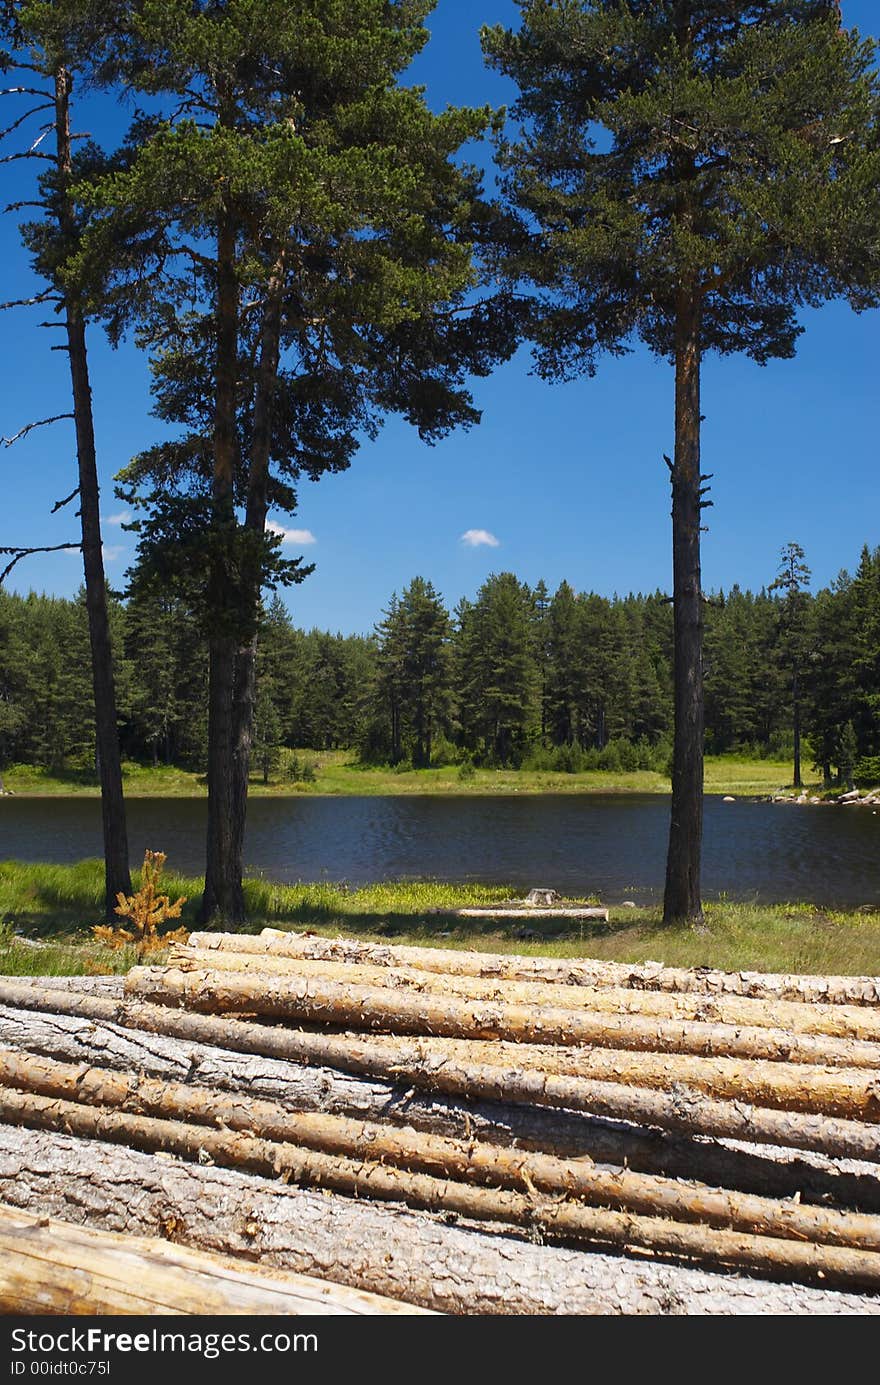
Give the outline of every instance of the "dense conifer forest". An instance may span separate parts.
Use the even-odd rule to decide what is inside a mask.
[[[363,636],[297,629],[279,598],[263,609],[258,661],[255,771],[269,779],[280,773],[282,747],[310,749],[352,748],[367,763],[421,766],[454,763],[571,770],[666,769],[670,754],[672,716],[672,614],[662,592],[608,598],[562,583],[554,593],[504,572],[490,576],[472,599],[462,599],[452,611],[430,582],[418,576],[390,599],[373,632]],[[880,549],[864,549],[854,573],[842,572],[830,586],[810,595],[802,582],[786,581],[785,562],[777,581],[757,594],[734,587],[707,600],[705,654],[707,751],[791,756],[796,700],[807,764],[816,764],[828,781],[874,782],[880,779]],[[96,767],[85,601],[0,592],[0,766],[27,764],[87,777]],[[110,598],[124,758],[144,763],[205,770],[208,649],[198,613],[154,585],[136,585],[127,599]]]

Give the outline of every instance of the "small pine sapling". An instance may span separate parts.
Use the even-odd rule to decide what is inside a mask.
[[[182,896],[172,904],[168,895],[158,893],[166,857],[165,853],[146,850],[143,863],[141,889],[131,896],[118,892],[115,913],[131,922],[132,929],[97,924],[93,929],[94,938],[117,950],[129,945],[133,946],[139,959],[165,948],[172,942],[185,942],[189,934],[185,927],[159,934],[159,926],[170,920],[180,918],[183,905],[188,897]]]

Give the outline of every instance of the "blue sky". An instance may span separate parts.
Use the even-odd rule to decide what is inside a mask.
[[[474,396],[484,415],[481,425],[428,448],[407,425],[390,419],[375,443],[365,443],[348,472],[301,486],[299,514],[279,519],[286,528],[306,532],[315,542],[286,546],[317,564],[315,573],[286,597],[297,625],[368,632],[394,591],[419,574],[431,579],[451,603],[472,594],[491,571],[509,570],[533,584],[542,576],[552,590],[564,577],[577,588],[605,593],[670,589],[671,561],[668,478],[661,454],[672,449],[672,372],[643,350],[602,364],[595,379],[551,387],[531,375],[527,349],[488,380],[475,382]],[[742,358],[708,359],[704,374],[704,469],[715,474],[702,562],[706,587],[762,586],[773,578],[781,545],[793,539],[803,546],[818,586],[856,564],[862,544],[880,544],[880,469],[878,462],[880,311],[858,316],[836,303],[806,316],[797,358],[760,368]],[[163,434],[151,416],[146,363],[130,345],[112,352],[95,330],[91,351],[109,579],[121,587],[133,539],[115,523],[124,508],[113,496],[112,476],[133,453]],[[49,518],[51,505],[74,487],[72,426],[62,422],[0,452],[3,483],[0,543],[61,543],[76,533],[69,511]],[[482,66],[478,23],[517,22],[513,0],[441,0],[430,22],[432,40],[412,71],[435,106],[510,102],[514,89]],[[69,409],[64,357],[47,349],[58,335],[35,328],[41,314],[19,309],[0,316],[5,389],[0,400],[0,434],[9,435],[31,419]],[[13,573],[11,589],[73,594],[80,581],[79,554],[27,558]],[[31,280],[12,216],[0,219],[0,301],[30,293]],[[845,22],[880,37],[880,11],[875,0],[844,0]],[[26,184],[19,164],[5,170],[4,204]],[[493,537],[497,543],[462,541],[470,530]]]

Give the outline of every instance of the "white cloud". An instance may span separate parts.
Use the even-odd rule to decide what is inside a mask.
[[[116,514],[104,516],[104,523],[111,525],[122,525],[130,522],[132,517],[129,510],[125,509]]]
[[[272,533],[280,536],[283,545],[290,545],[305,546],[315,544],[317,540],[313,533],[307,529],[288,528],[270,519],[267,523],[267,529]]]
[[[461,535],[461,542],[471,547],[488,546],[494,548],[500,547],[500,542],[496,536],[486,529],[469,529]]]

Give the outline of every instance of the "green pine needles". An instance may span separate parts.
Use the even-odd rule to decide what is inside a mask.
[[[675,366],[675,448],[668,462],[672,487],[675,639],[675,726],[672,811],[664,910],[665,921],[701,921],[700,858],[702,829],[703,685],[700,538],[710,476],[700,469],[701,364],[706,352],[744,352],[760,363],[794,354],[801,308],[842,296],[857,310],[880,302],[880,85],[874,64],[875,46],[841,27],[838,5],[816,0],[520,0],[520,30],[483,29],[486,61],[515,82],[520,92],[512,113],[522,128],[517,138],[499,140],[498,154],[505,192],[519,223],[503,252],[503,272],[531,297],[530,326],[538,372],[550,380],[593,374],[603,353],[620,355],[640,341]]]

